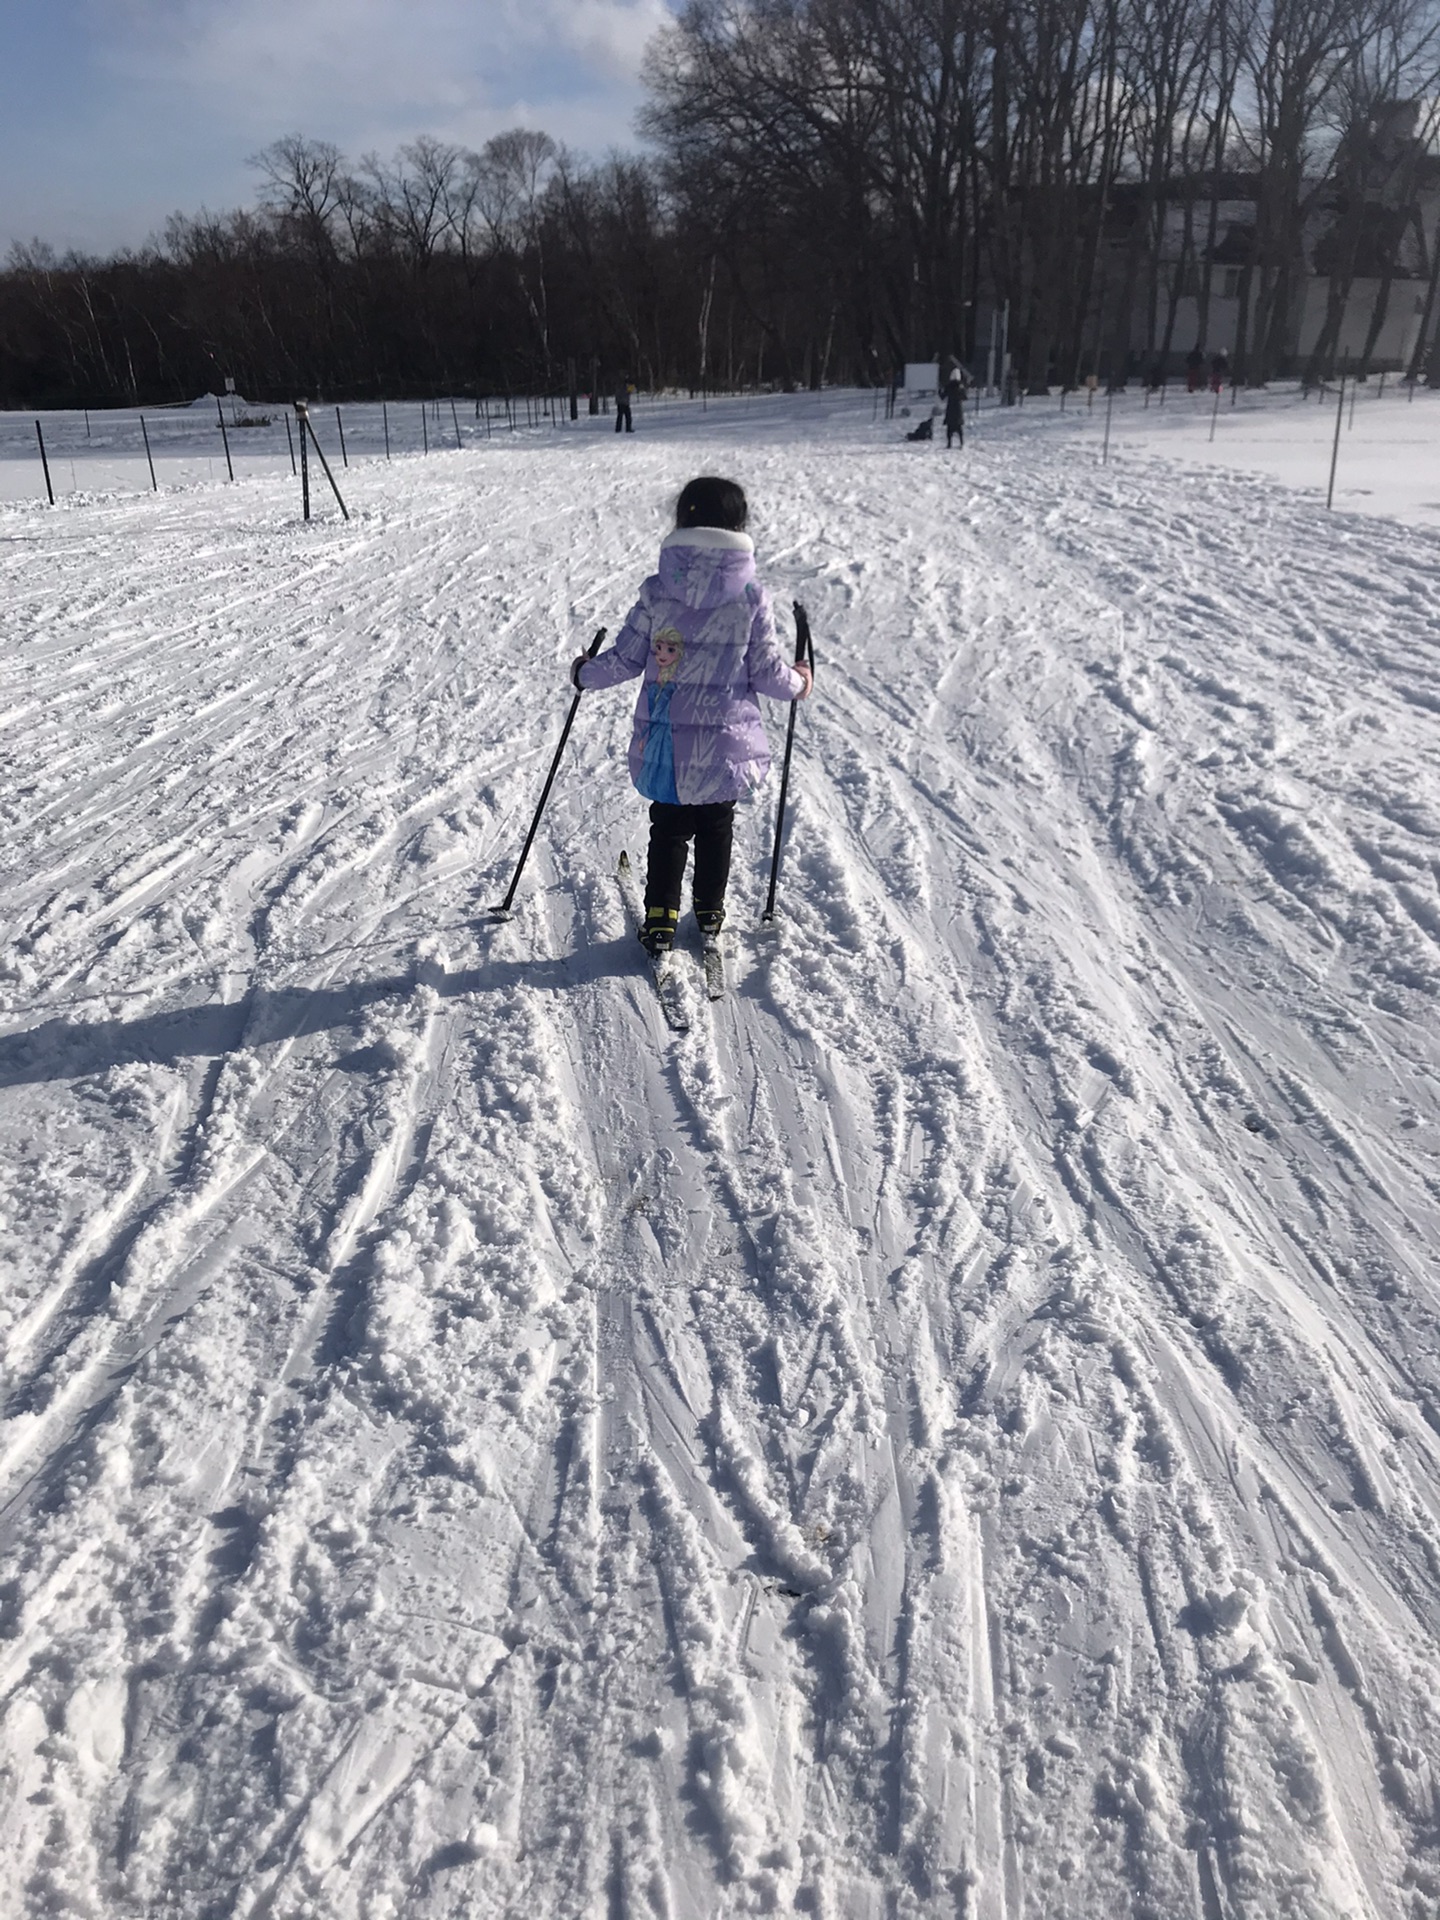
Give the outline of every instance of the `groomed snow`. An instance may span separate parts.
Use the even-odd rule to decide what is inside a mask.
[[[633,441],[581,423],[383,463],[360,421],[343,525],[328,500],[305,528],[290,476],[0,507],[3,916],[0,956],[0,1910],[22,1916],[685,1920],[768,1911],[860,1920],[1387,1920],[1440,1908],[1440,654],[1428,447],[1390,461],[1400,518],[1323,511],[1325,424],[1312,492],[1202,461],[1207,415],[1159,429],[1134,395],[1105,467],[1096,413],[986,412],[964,455],[906,445],[865,396],[642,410]],[[739,823],[732,999],[695,1012],[687,1036],[665,1029],[611,877],[644,820],[623,773],[629,694],[586,697],[514,920],[492,921],[564,717],[568,659],[625,613],[686,477],[729,471],[750,490],[763,579],[810,609],[820,676],[800,719],[779,935],[758,936],[775,786]],[[1433,422],[1432,396],[1359,406]]]

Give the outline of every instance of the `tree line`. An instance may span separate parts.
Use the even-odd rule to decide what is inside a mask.
[[[1434,153],[1440,86],[1440,0],[693,0],[647,52],[641,152],[587,162],[536,129],[505,132],[477,151],[429,137],[353,164],[330,143],[291,135],[257,155],[254,204],[222,215],[177,213],[154,244],[101,260],[18,246],[0,277],[0,401],[35,406],[186,399],[231,377],[254,397],[589,390],[625,374],[640,386],[734,387],[883,381],[898,363],[953,352],[978,367],[1002,314],[1014,366],[1033,391],[1093,372],[1117,382],[1212,334],[1224,298],[1234,373],[1255,383],[1295,370],[1320,378],[1334,365],[1351,287],[1362,279],[1374,293],[1362,358],[1372,355],[1397,285],[1423,304],[1413,372],[1440,323],[1440,165]],[[1296,366],[1296,306],[1316,273],[1327,289],[1324,322],[1303,366]]]

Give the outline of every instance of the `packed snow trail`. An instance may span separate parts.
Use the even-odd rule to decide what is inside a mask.
[[[864,404],[776,432],[697,414],[619,448],[597,437],[351,470],[352,523],[300,526],[284,484],[5,514],[3,1097],[0,1498],[0,1849],[15,1911],[161,1915],[1004,1916],[1421,1916],[1440,1902],[1440,1336],[1440,815],[1435,536],[1335,517],[1259,481],[1100,470],[1073,448],[992,435],[958,455],[897,445]],[[762,579],[811,610],[820,679],[800,718],[778,933],[757,935],[774,789],[738,829],[731,995],[707,1005],[695,948],[682,955],[692,1028],[668,1032],[614,888],[614,856],[644,832],[623,768],[629,696],[587,697],[512,922],[492,921],[565,713],[567,660],[629,606],[680,484],[698,470],[734,472],[751,494]]]

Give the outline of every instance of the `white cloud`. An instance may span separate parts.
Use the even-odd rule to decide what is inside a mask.
[[[41,235],[62,251],[72,245],[99,252],[144,242],[174,209],[223,208],[249,202],[257,184],[245,158],[291,131],[334,141],[354,162],[373,149],[386,158],[422,132],[474,146],[516,124],[542,128],[582,154],[633,146],[640,55],[679,0],[77,0],[78,16],[56,5],[53,37],[7,45],[7,113],[0,117],[0,259],[11,241]],[[67,137],[57,145],[52,136],[55,60],[67,60]]]
[[[538,124],[576,146],[627,143],[638,94],[637,73],[645,43],[671,15],[661,0],[376,0],[109,0],[93,15],[102,57],[121,84],[175,99],[176,108],[203,111],[216,131],[245,131],[256,147],[292,128],[330,137],[348,151],[388,146],[422,132],[474,142],[519,121]]]

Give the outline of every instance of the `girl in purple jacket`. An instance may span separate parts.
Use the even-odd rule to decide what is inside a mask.
[[[599,689],[643,675],[629,751],[630,774],[639,792],[651,802],[644,944],[653,955],[674,945],[689,841],[696,841],[692,899],[702,936],[715,937],[723,923],[736,801],[764,782],[770,754],[756,695],[787,701],[806,697],[812,684],[808,666],[788,662],[777,640],[768,597],[755,578],[753,543],[744,531],[749,512],[743,490],[733,481],[703,476],[688,483],[677,501],[676,528],[663,540],[657,572],[648,578],[613,647],[593,659],[577,658],[570,674],[576,688]]]

